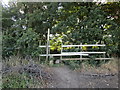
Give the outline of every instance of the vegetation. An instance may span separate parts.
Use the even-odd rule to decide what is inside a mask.
[[[109,3],[105,4],[99,3],[101,4],[92,3],[88,2],[84,3],[83,2],[79,3],[62,3],[58,2],[54,3],[41,3],[43,2],[35,3],[20,2],[18,3],[10,3],[8,8],[3,6],[3,17],[2,21],[3,25],[3,57],[7,57],[9,56],[18,54],[18,53],[22,56],[27,56],[25,55],[34,56],[38,56],[41,51],[39,47],[38,48],[40,40],[43,45],[46,43],[46,38],[47,30],[50,29],[50,33],[52,34],[51,39],[52,39],[50,42],[52,46],[51,49],[52,51],[59,50],[60,50],[60,43],[61,43],[60,39],[62,39],[62,43],[65,44],[81,44],[79,43],[86,44],[94,44],[98,43],[101,44],[105,44],[107,45],[106,50],[109,54],[115,54],[119,55],[119,49],[118,51],[119,41],[119,33],[120,29],[119,24],[119,12],[120,4],[119,2],[115,3]],[[42,52],[46,52],[43,49]]]
[[[33,62],[31,62],[31,61],[27,59],[23,59],[17,56],[13,56],[11,57],[10,58],[3,61],[3,65],[2,68],[3,72],[1,73],[3,73],[2,78],[2,88],[40,88],[45,87],[43,88],[47,87],[47,83],[53,82],[51,80],[51,73],[47,71],[46,72],[46,68],[41,66],[37,60]]]
[[[50,30],[50,37],[51,53],[60,53],[61,48],[61,44],[67,45],[68,44],[81,44],[79,43],[86,44],[106,44],[106,48],[92,47],[88,48],[86,47],[82,47],[82,51],[91,50],[101,51],[103,50],[107,52],[106,57],[116,56],[119,57],[120,53],[120,2],[114,2],[103,4],[104,3],[82,2],[68,2],[70,3],[62,2],[36,2],[38,3],[32,2],[11,2],[8,7],[2,6],[2,20],[3,42],[3,50],[2,55],[4,60],[6,60],[6,58],[11,58],[9,57],[18,55],[22,58],[32,57],[30,58],[38,58],[40,53],[46,53],[45,49],[39,47],[40,43],[45,46],[47,38],[47,32],[49,28]],[[15,75],[14,73],[14,78],[13,80],[13,75],[8,75],[5,81],[5,82],[9,82],[12,84],[6,83],[3,86],[4,88],[9,87],[21,87],[26,88],[26,83],[25,79],[29,80],[27,74],[23,75],[25,76],[24,79],[21,75],[18,79],[19,74]],[[95,61],[93,58],[98,56],[91,56],[93,57],[89,57],[93,60],[83,61],[65,61],[64,63],[71,66],[73,69],[83,64],[81,63],[86,63],[91,65],[94,66],[99,66],[103,63],[106,63],[103,61]],[[65,48],[66,51],[73,50],[78,51],[78,49],[72,48]],[[46,60],[42,57],[40,63],[42,63]],[[16,83],[21,80],[22,78],[22,82]]]

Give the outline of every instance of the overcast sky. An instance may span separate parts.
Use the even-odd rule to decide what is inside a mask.
[[[9,0],[2,0],[2,4],[5,5],[7,5]]]

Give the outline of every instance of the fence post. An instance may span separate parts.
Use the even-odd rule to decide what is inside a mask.
[[[105,57],[105,52],[103,55],[104,59]],[[105,63],[105,58],[104,61]]]
[[[47,40],[46,49],[46,55],[47,53],[46,58],[46,63],[48,60],[49,55],[48,57],[49,51],[49,39],[50,29],[48,28]]]
[[[39,46],[41,46],[41,40],[39,41]],[[39,61],[42,61],[40,60],[41,58],[40,56],[38,57],[39,58]],[[40,50],[41,51],[41,50]],[[41,53],[41,52],[40,53]]]
[[[82,46],[80,46],[81,51],[82,53]],[[82,55],[80,55],[81,60],[82,59]],[[79,44],[82,45],[82,43]]]
[[[61,40],[61,54],[62,54],[63,47],[62,46],[62,38]],[[60,60],[62,60],[62,55],[61,55]]]

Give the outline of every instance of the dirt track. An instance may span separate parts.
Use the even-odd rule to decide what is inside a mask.
[[[118,75],[116,74],[106,74],[102,73],[104,74],[99,74],[91,72],[80,72],[74,71],[70,69],[66,66],[63,66],[59,67],[54,67],[50,68],[51,70],[52,73],[53,71],[54,82],[52,83],[53,84],[48,87],[53,88],[117,88],[118,86]]]

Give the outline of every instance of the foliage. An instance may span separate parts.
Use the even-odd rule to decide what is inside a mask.
[[[22,54],[23,52],[23,55],[29,55],[34,56],[38,55],[39,51],[38,53],[39,49],[38,51],[38,42],[37,42],[39,38],[37,37],[39,37],[37,33],[33,32],[35,31],[30,28],[24,32],[23,31],[23,35],[17,40],[16,47],[20,49],[18,50],[21,50],[20,54],[21,53]]]
[[[74,70],[78,68],[81,68],[82,61],[77,60],[79,61],[74,61],[70,60],[72,61],[65,61],[64,63],[70,67],[70,68]]]
[[[23,74],[22,75],[18,74],[14,75],[16,74],[12,74],[10,75],[9,75],[5,77],[3,77],[3,81],[2,88],[27,88],[28,86],[27,85],[27,81],[32,81],[31,80],[27,75]],[[30,83],[31,82],[29,82],[29,83]]]
[[[31,60],[27,58],[25,59],[22,58],[17,56],[13,56],[4,60],[3,58],[2,71],[2,88],[38,88],[47,87],[47,85],[50,81],[51,79],[51,75],[47,70],[46,72],[46,68],[39,64],[41,63],[38,60],[34,59],[34,61],[29,61]]]
[[[62,40],[62,35],[56,34],[56,35],[51,37],[50,43],[51,47],[50,48],[52,51],[56,50],[60,51],[61,50]]]
[[[86,44],[106,44],[106,48],[105,49],[108,54],[118,54],[119,52],[119,36],[120,26],[118,22],[119,22],[119,2],[113,3],[101,4],[86,2],[87,3],[81,2],[69,2],[71,3],[61,2],[51,3],[45,2],[33,3],[23,2],[20,2],[16,3],[12,3],[8,4],[11,6],[7,7],[3,7],[2,15],[3,17],[2,21],[3,23],[3,57],[19,54],[21,54],[21,56],[27,56],[25,55],[34,56],[38,56],[40,52],[45,52],[45,50],[38,48],[40,40],[42,44],[42,45],[46,44],[47,35],[47,31],[49,28],[52,35],[50,42],[52,46],[51,48],[51,52],[60,51],[61,49],[61,44],[81,44],[79,43]],[[88,49],[86,47],[82,47],[83,51]],[[114,7],[115,11],[112,11]],[[94,46],[93,49],[95,49]],[[116,17],[117,14],[117,19]],[[62,38],[62,43],[61,41]]]

